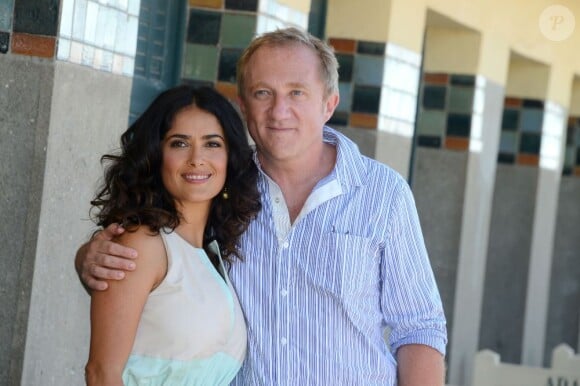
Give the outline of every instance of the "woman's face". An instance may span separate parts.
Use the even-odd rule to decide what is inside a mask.
[[[162,166],[161,175],[164,186],[174,199],[177,206],[196,205],[202,204],[209,205],[214,197],[219,194],[223,187],[226,179],[228,155],[226,141],[223,129],[215,116],[195,106],[191,106],[184,109],[175,116],[173,123],[162,142]]]

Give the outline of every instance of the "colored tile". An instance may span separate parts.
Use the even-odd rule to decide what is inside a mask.
[[[567,145],[565,149],[564,156],[564,161],[563,163],[565,167],[570,167],[574,166],[575,162],[576,149],[572,146]]]
[[[379,108],[381,89],[380,87],[362,86],[355,86],[353,96],[352,111],[365,113],[378,114]]]
[[[349,126],[348,123],[349,116],[348,112],[345,112],[335,111],[333,115],[327,123],[328,125],[333,126]]]
[[[238,60],[242,53],[242,49],[222,49],[220,54],[218,74],[218,80],[232,83],[236,83],[236,65]]]
[[[214,46],[210,46],[186,43],[185,48],[184,61],[182,71],[182,77],[184,78],[202,80],[213,82],[217,79],[218,59],[218,48]]]
[[[339,82],[339,89],[340,101],[338,106],[336,110],[349,112],[351,110],[352,102],[352,84],[344,82]]]
[[[356,45],[356,41],[351,39],[330,38],[328,41],[328,44],[333,47],[336,53],[354,53],[355,51]]]
[[[503,111],[501,128],[504,130],[510,130],[514,131],[518,129],[519,125],[519,118],[520,114],[519,110],[511,109],[504,109]]]
[[[258,0],[225,0],[225,8],[227,9],[236,10],[253,11],[257,11],[258,7]]]
[[[434,110],[425,110],[421,109],[419,113],[417,124],[417,130],[418,134],[423,135],[431,135],[441,137],[445,134],[446,122],[447,115],[444,111]]]
[[[188,6],[195,6],[209,8],[221,9],[223,6],[223,0],[189,0],[188,4],[190,5]]]
[[[475,76],[471,75],[451,75],[450,79],[450,83],[453,85],[470,86],[475,86]]]
[[[580,147],[578,150],[577,148],[576,161],[576,165],[580,165]]]
[[[471,114],[460,114],[450,113],[447,118],[447,135],[450,136],[465,137],[469,137],[470,133],[471,125]]]
[[[219,37],[222,13],[192,9],[190,11],[187,35],[187,42],[211,45],[216,45],[219,41]]]
[[[336,54],[336,56],[339,66],[338,70],[339,74],[339,82],[350,82],[352,79],[353,70],[354,62],[354,55],[350,54]]]
[[[470,87],[451,86],[449,89],[449,95],[448,110],[451,112],[464,113],[471,114],[473,109],[474,88]]]
[[[504,106],[507,107],[521,107],[522,103],[522,100],[519,98],[514,98],[507,97],[504,101]]]
[[[523,99],[523,103],[522,105],[523,107],[527,107],[541,109],[543,110],[544,108],[544,101],[542,100],[527,99]]]
[[[11,53],[48,58],[54,58],[56,42],[54,37],[49,37],[34,35],[19,33],[14,33],[12,37],[12,46]]]
[[[541,142],[541,137],[539,134],[525,133],[521,133],[520,139],[519,150],[520,153],[531,154],[539,154]]]
[[[514,164],[515,162],[515,156],[514,154],[510,154],[500,153],[498,156],[498,162],[506,164]]]
[[[376,129],[377,127],[378,119],[376,115],[370,114],[355,113],[353,112],[350,116],[350,127],[363,128]]]
[[[418,136],[417,141],[418,146],[426,147],[439,148],[441,147],[441,138],[436,136],[429,136],[422,135]]]
[[[499,149],[500,153],[504,153],[515,154],[517,151],[518,133],[513,131],[502,131],[500,136],[500,140]]]
[[[217,82],[216,87],[215,85],[216,90],[226,97],[233,103],[237,105],[237,96],[238,96],[236,84],[223,82]]]
[[[444,110],[446,105],[446,97],[447,91],[446,87],[442,86],[436,86],[424,85],[423,91],[422,106],[427,109],[435,109]]]
[[[386,44],[382,42],[359,41],[358,40],[357,47],[357,53],[381,56],[384,56]]]
[[[198,80],[186,79],[182,79],[180,83],[182,84],[189,85],[196,88],[201,87],[214,87],[214,83],[212,82]]]
[[[539,165],[539,156],[537,155],[525,154],[518,154],[516,158],[516,163],[520,165],[537,166]]]
[[[433,84],[446,85],[448,82],[449,77],[448,74],[440,73],[424,73],[423,75],[423,79],[424,83],[429,84]]]
[[[526,132],[541,133],[542,129],[543,117],[543,110],[537,109],[523,108],[520,113],[521,121],[521,128],[522,132]]]
[[[573,173],[576,176],[580,176],[580,167],[575,167]]]
[[[255,34],[256,28],[256,15],[224,14],[223,14],[222,18],[220,35],[221,37],[221,47],[228,47],[245,48],[249,43]]]
[[[4,0],[0,2],[0,30],[10,31],[12,28],[12,19],[14,7],[14,0]]]
[[[4,54],[8,52],[10,41],[10,34],[7,32],[0,32],[0,53],[2,53]]]
[[[59,1],[55,0],[17,0],[14,6],[14,15],[13,32],[50,36],[56,36],[59,13]]]
[[[455,137],[446,137],[445,139],[445,143],[444,147],[447,149],[452,150],[464,151],[469,149],[469,138]]]
[[[365,55],[356,55],[354,62],[354,82],[358,85],[368,85],[380,87],[382,84],[384,71],[383,70],[385,63],[384,57]]]

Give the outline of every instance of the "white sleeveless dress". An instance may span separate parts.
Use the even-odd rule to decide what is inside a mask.
[[[245,321],[236,295],[228,277],[216,243],[209,246],[219,256],[221,277],[214,267],[203,249],[193,247],[175,232],[167,233],[160,231],[168,255],[168,270],[165,279],[149,296],[142,314],[133,348],[123,373],[123,381],[126,386],[191,385],[228,385],[239,370],[246,353],[247,338]]]

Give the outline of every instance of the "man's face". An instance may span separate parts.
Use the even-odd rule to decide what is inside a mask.
[[[240,105],[246,119],[249,132],[256,144],[263,161],[288,161],[305,158],[322,147],[322,138],[323,126],[331,116],[338,103],[338,94],[333,94],[325,98],[324,85],[320,76],[320,63],[318,57],[310,48],[296,44],[278,47],[264,46],[255,51],[247,64],[244,89]]]

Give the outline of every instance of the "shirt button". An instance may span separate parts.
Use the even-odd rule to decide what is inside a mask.
[[[287,343],[287,339],[285,338],[281,338],[280,342],[281,342],[282,345],[286,345]]]
[[[284,289],[280,291],[281,294],[284,298],[288,293],[288,291]]]
[[[285,249],[289,247],[289,244],[286,240],[282,245],[283,248]]]
[[[279,197],[277,197],[274,199],[275,203],[279,203],[280,201]]]

